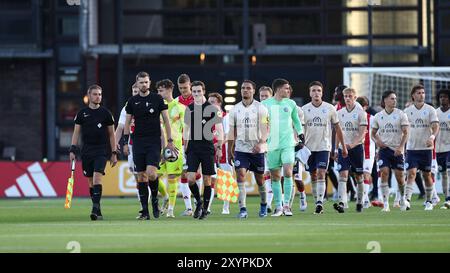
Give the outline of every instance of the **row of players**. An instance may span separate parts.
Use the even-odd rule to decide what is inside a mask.
[[[292,216],[292,202],[295,191],[293,180],[294,169],[301,174],[304,166],[295,160],[295,152],[305,146],[312,152],[305,166],[310,174],[316,214],[323,213],[323,200],[325,192],[325,175],[332,150],[332,128],[336,134],[338,151],[337,162],[340,175],[338,190],[339,202],[333,206],[339,212],[344,212],[346,200],[346,185],[349,171],[355,173],[357,188],[357,211],[362,212],[364,200],[368,201],[368,183],[375,154],[374,140],[379,150],[378,155],[384,211],[389,211],[389,170],[393,169],[399,185],[401,211],[409,209],[416,171],[420,168],[424,175],[426,187],[426,210],[432,210],[433,180],[431,174],[431,157],[435,140],[438,160],[443,179],[443,186],[446,197],[445,207],[449,207],[448,178],[447,172],[450,150],[449,136],[450,120],[448,90],[440,90],[439,97],[441,107],[436,110],[426,104],[424,87],[419,85],[413,87],[411,93],[413,104],[404,111],[397,109],[395,91],[385,91],[380,103],[384,110],[372,117],[363,110],[369,105],[367,99],[357,98],[355,89],[347,88],[343,92],[345,104],[336,107],[322,100],[323,85],[316,81],[309,85],[311,102],[301,107],[291,100],[292,88],[287,80],[275,79],[271,87],[259,88],[260,102],[255,100],[256,84],[246,79],[241,85],[242,100],[227,114],[221,110],[222,97],[216,93],[209,94],[209,100],[205,96],[205,85],[199,81],[191,82],[188,76],[184,74],[179,77],[177,82],[181,95],[175,100],[172,96],[174,85],[170,80],[159,81],[156,85],[159,94],[150,92],[150,76],[142,71],[136,77],[136,82],[133,86],[133,97],[129,99],[122,112],[115,135],[110,133],[114,123],[111,113],[103,116],[105,121],[98,119],[101,107],[101,89],[98,85],[88,89],[89,105],[77,114],[70,159],[75,159],[78,135],[81,129],[84,144],[82,154],[83,170],[90,183],[93,203],[91,219],[102,219],[100,206],[101,180],[106,162],[106,151],[99,152],[99,141],[103,139],[103,148],[109,145],[112,151],[111,162],[117,162],[118,139],[123,139],[124,154],[130,154],[129,163],[134,167],[142,209],[137,219],[150,219],[148,205],[150,186],[153,217],[159,217],[158,186],[164,192],[163,183],[158,183],[158,177],[168,175],[167,217],[172,217],[178,188],[178,181],[181,175],[180,187],[186,207],[185,215],[192,215],[200,220],[206,218],[214,194],[213,189],[216,162],[229,171],[234,164],[240,191],[239,198],[240,218],[248,217],[246,206],[245,177],[248,170],[253,171],[261,198],[259,217],[265,217],[274,197],[275,209],[272,216]],[[301,209],[306,209],[306,200],[300,175],[296,175],[295,181],[300,192]],[[167,143],[168,154],[180,154],[173,160],[160,160],[162,148]],[[202,201],[198,184],[200,164],[204,187]],[[192,209],[190,197],[192,192],[195,198],[196,208]],[[225,202],[223,211],[225,215],[229,210],[229,204]],[[132,149],[129,134],[134,126]],[[408,169],[407,184],[404,178],[404,168]],[[187,166],[187,171],[182,167],[185,155]],[[283,171],[283,190],[281,184],[281,167]],[[160,115],[163,121],[160,127]],[[405,163],[405,145],[407,150]],[[103,130],[103,138],[99,134]]]

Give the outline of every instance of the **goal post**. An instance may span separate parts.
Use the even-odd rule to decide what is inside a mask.
[[[370,106],[380,106],[381,97],[383,92],[389,89],[396,91],[397,95],[397,107],[403,109],[408,101],[410,101],[410,91],[413,85],[418,84],[424,85],[426,94],[426,102],[436,105],[436,95],[440,88],[450,88],[450,67],[361,67],[351,67],[343,69],[343,84],[355,88],[358,96],[367,96],[370,102]]]

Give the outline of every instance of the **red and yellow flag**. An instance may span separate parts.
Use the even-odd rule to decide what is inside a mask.
[[[236,181],[231,173],[218,168],[217,171],[216,186],[217,194],[217,198],[221,200],[236,203],[238,200],[239,193],[239,189]]]

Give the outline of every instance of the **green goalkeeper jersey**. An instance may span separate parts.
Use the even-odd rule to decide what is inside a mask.
[[[296,146],[294,135],[293,126],[299,135],[304,132],[299,117],[296,102],[290,99],[285,98],[279,101],[273,97],[261,102],[268,110],[269,115],[268,115],[270,131],[268,141],[268,150],[270,151]]]
[[[179,150],[182,146],[182,135],[184,124],[184,122],[185,106],[174,99],[169,103],[165,102],[168,106],[168,112],[171,129],[171,133],[173,141],[174,141],[174,144]],[[161,117],[161,122],[164,128],[164,124]],[[165,131],[164,129],[164,133],[165,135]],[[167,137],[166,140],[167,142]]]

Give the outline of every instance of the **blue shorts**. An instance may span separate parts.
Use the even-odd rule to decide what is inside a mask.
[[[450,152],[444,152],[442,153],[436,153],[436,158],[439,172],[443,172],[450,168]]]
[[[319,151],[317,152],[311,152],[311,154],[308,160],[307,166],[305,166],[305,169],[310,172],[312,172],[320,168],[321,169],[327,169],[328,167],[330,152],[328,151]]]
[[[386,167],[399,170],[404,170],[404,157],[403,155],[395,156],[393,150],[387,147],[385,148],[381,148],[379,151],[378,158],[378,162],[377,162],[380,169],[384,167]]]
[[[236,170],[242,168],[244,168],[258,174],[263,174],[265,169],[265,166],[264,153],[257,153],[257,154],[235,151],[235,159],[234,163],[235,167]]]
[[[425,172],[429,172],[431,171],[432,161],[432,150],[407,150],[406,157],[406,162],[405,167],[407,170],[411,169],[416,168]]]
[[[347,171],[351,169],[352,172],[359,174],[363,174],[364,154],[364,149],[362,144],[360,144],[352,149],[348,150],[348,155],[345,159],[342,155],[342,151],[343,150],[339,149],[338,154],[338,164],[337,169],[339,172],[342,171]]]

